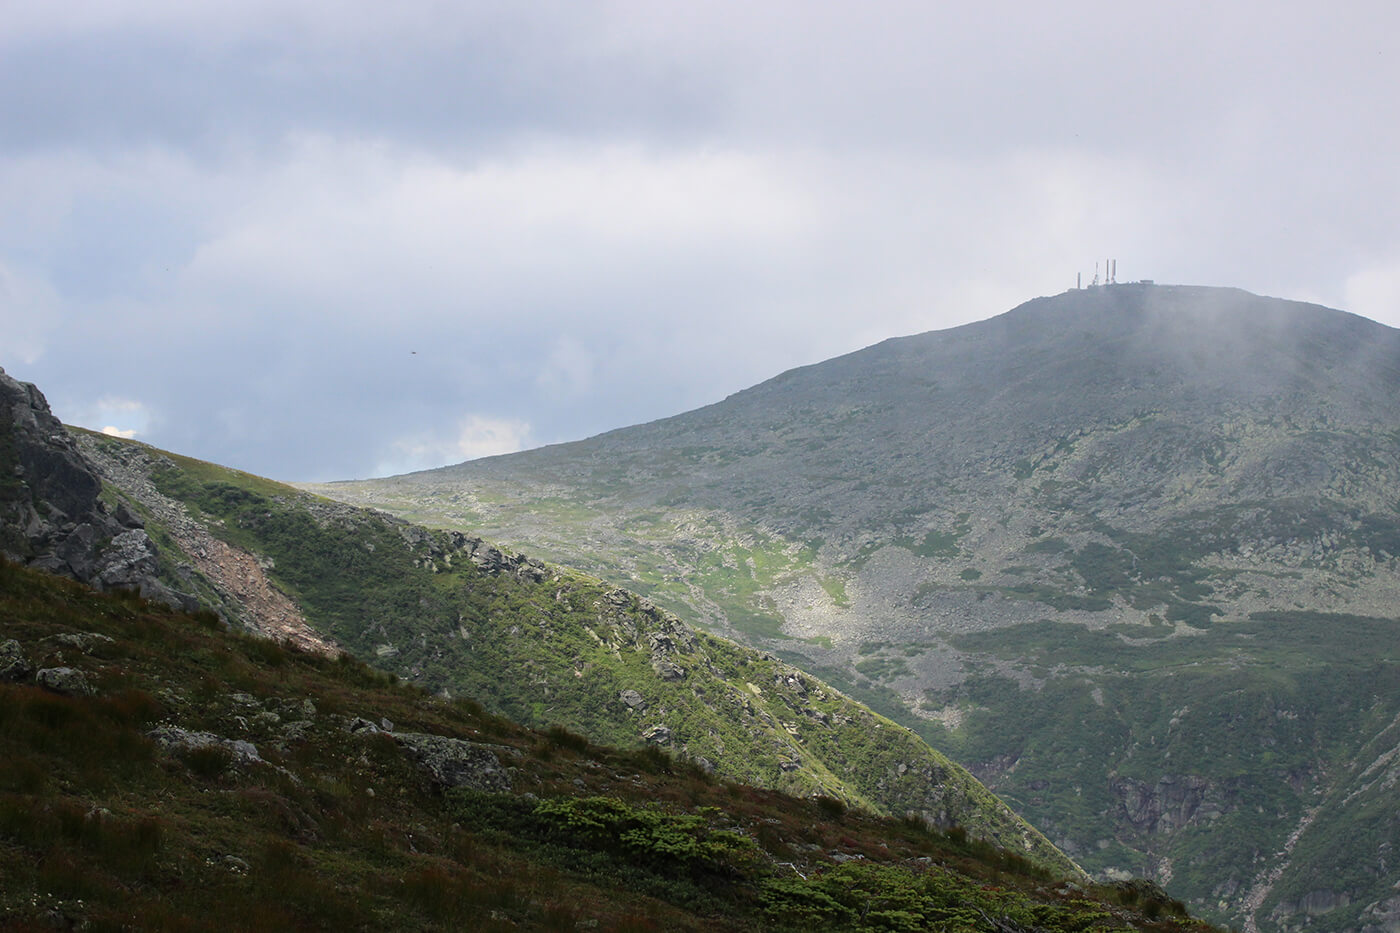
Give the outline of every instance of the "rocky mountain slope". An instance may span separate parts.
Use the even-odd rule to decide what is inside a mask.
[[[20,383],[0,370],[0,556],[104,589],[130,589],[173,606],[195,608],[195,600],[166,586],[157,576],[155,548],[139,517],[124,507],[109,508],[101,496],[102,483],[83,458],[63,425],[53,416],[41,392],[32,384]]]
[[[936,825],[961,825],[973,834],[1072,873],[1078,868],[964,771],[914,735],[774,657],[693,631],[646,600],[587,577],[503,551],[460,533],[431,532],[390,516],[319,499],[279,484],[102,435],[82,434],[81,446],[118,496],[143,517],[168,553],[181,553],[168,517],[205,529],[231,551],[250,555],[314,634],[443,696],[467,696],[526,725],[568,727],[597,741],[654,746],[681,756],[711,774],[800,795],[823,794],[878,813],[918,816]],[[236,601],[230,610],[256,618],[258,606]]]
[[[925,824],[850,811],[832,798],[802,799],[724,781],[653,748],[606,749],[562,728],[537,733],[487,713],[473,701],[438,698],[354,661],[227,630],[213,613],[183,614],[124,592],[111,595],[0,559],[0,929],[343,930],[908,930],[956,928],[995,931],[1153,930],[1210,932],[1158,889],[1143,883],[1098,887],[1055,876],[1016,855]]]
[[[693,622],[767,648],[857,694],[963,760],[1082,863],[1098,873],[1147,872],[1206,910],[1251,929],[1384,930],[1400,912],[1395,742],[1400,696],[1400,332],[1342,312],[1224,289],[1120,284],[1038,299],[987,322],[895,340],[783,375],[702,410],[579,442],[386,480],[321,487],[325,493],[448,527],[466,527],[631,587]]]
[[[799,794],[821,794],[874,812],[898,814],[964,830],[1072,875],[1079,869],[961,768],[931,749],[914,735],[774,658],[691,630],[635,595],[458,534],[433,533],[383,514],[332,503],[267,480],[91,432],[72,435],[53,419],[37,388],[12,382],[13,416],[2,437],[15,481],[9,489],[4,536],[27,562],[105,588],[150,596],[175,607],[208,611],[221,621],[325,655],[348,649],[445,696],[466,694],[524,723],[574,728],[595,739],[662,747],[705,771]],[[110,554],[139,534],[141,578],[120,580],[91,568],[110,565]]]

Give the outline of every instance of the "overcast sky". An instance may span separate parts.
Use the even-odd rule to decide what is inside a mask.
[[[1109,3],[763,0],[689,2],[250,0],[0,0],[0,367],[44,390],[60,418],[288,481],[377,476],[581,437],[705,405],[785,370],[893,337],[982,319],[1093,276],[1095,260],[1117,257],[1119,279],[1225,285],[1342,308],[1400,326],[1400,5],[1377,2]]]

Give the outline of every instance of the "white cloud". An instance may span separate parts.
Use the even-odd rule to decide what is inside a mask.
[[[375,467],[375,475],[381,476],[400,474],[480,458],[516,452],[530,446],[532,431],[528,423],[517,419],[495,418],[474,414],[459,420],[455,433],[444,435],[428,432],[401,438],[393,442],[387,455],[379,460]]]
[[[527,446],[532,431],[528,423],[513,419],[495,419],[474,415],[462,421],[453,452],[462,459],[473,459],[515,452]]]
[[[668,152],[627,145],[586,146],[540,145],[478,161],[455,161],[386,143],[316,137],[293,141],[282,159],[249,185],[249,199],[195,255],[184,275],[184,286],[199,294],[264,292],[303,300],[303,314],[333,312],[337,323],[376,321],[391,307],[396,315],[432,316],[450,304],[455,313],[498,318],[521,307],[566,315],[570,305],[602,288],[633,291],[690,264],[758,254],[800,237],[809,220],[802,197],[785,179],[782,167],[761,155],[732,151]]]
[[[64,398],[53,400],[53,407],[59,418],[67,423],[98,430],[104,434],[130,438],[147,435],[154,420],[152,413],[144,403],[133,399],[115,396],[104,396],[92,401],[80,401],[74,405]]]
[[[1361,315],[1400,328],[1400,247],[1389,257],[1366,266],[1347,277],[1343,286],[1343,308]]]

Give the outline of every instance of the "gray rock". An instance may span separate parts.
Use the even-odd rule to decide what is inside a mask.
[[[646,704],[644,698],[637,691],[630,689],[622,691],[619,695],[619,699],[631,709],[635,711],[639,711],[645,708]]]
[[[684,679],[686,675],[685,669],[664,658],[654,658],[651,665],[653,670],[662,680],[669,681]]]
[[[94,576],[98,546],[98,532],[91,524],[86,522],[79,525],[58,543],[55,553],[68,567],[73,575],[82,580],[89,580]]]
[[[22,647],[18,641],[12,639],[0,644],[0,682],[15,682],[27,679],[33,670],[32,664],[24,654]]]
[[[214,746],[226,748],[240,762],[262,762],[256,746],[246,740],[231,740],[212,733],[192,731],[170,725],[161,725],[146,734],[162,748],[168,750],[177,749],[190,750]]]
[[[1370,905],[1369,904],[1361,917],[1369,922],[1361,929],[1361,933],[1400,933],[1400,894]]]
[[[98,650],[112,646],[116,642],[111,637],[96,633],[61,633],[54,636],[52,640],[59,643],[76,649],[85,654],[92,654]]]
[[[79,452],[63,425],[52,414],[42,393],[32,384],[19,382],[0,371],[0,431],[10,435],[17,476],[23,478],[24,494],[14,496],[10,501],[19,505],[30,504],[23,518],[31,519],[36,511],[31,503],[38,503],[40,523],[51,536],[36,550],[53,549],[69,534],[63,531],[64,522],[81,523],[90,515],[111,519],[99,511],[97,498],[102,484]]]
[[[1348,906],[1351,898],[1344,892],[1337,892],[1329,888],[1320,888],[1304,895],[1295,902],[1285,902],[1275,912],[1281,917],[1286,914],[1302,914],[1312,917],[1320,916],[1340,907]]]
[[[409,755],[430,773],[436,783],[446,788],[463,787],[480,791],[502,792],[511,790],[512,782],[508,770],[502,766],[496,753],[486,746],[464,740],[431,734],[413,733],[390,733]]]
[[[123,527],[130,529],[135,529],[144,528],[144,522],[136,513],[132,512],[124,502],[120,502],[112,513],[112,517]]]
[[[548,570],[541,562],[532,558],[523,558],[520,562],[516,574],[519,579],[536,583],[544,581],[548,575]]]
[[[663,725],[654,725],[645,730],[642,734],[642,738],[648,743],[654,745],[663,746],[670,745],[672,738],[672,733],[670,729]]]
[[[247,874],[251,869],[250,864],[245,860],[237,856],[231,855],[225,855],[219,861],[220,864],[231,872],[237,874]]]
[[[70,696],[90,696],[95,692],[83,672],[67,667],[40,669],[36,675],[36,681],[40,686],[57,693]]]
[[[352,734],[361,734],[366,735],[377,734],[382,731],[379,726],[371,721],[361,717],[353,717],[346,726],[346,731]]]
[[[1116,778],[1110,783],[1110,789],[1119,800],[1122,818],[1139,831],[1150,833],[1170,832],[1198,821],[1205,814],[1218,811],[1219,806],[1205,807],[1208,796],[1214,788],[1207,779],[1195,775],[1164,775],[1154,786],[1142,781],[1124,777]]]
[[[100,567],[96,574],[97,585],[103,589],[130,588],[139,589],[143,581],[153,578],[157,570],[155,546],[144,529],[128,529],[115,536],[102,554]]]
[[[100,498],[103,481],[61,422],[54,417],[43,394],[32,384],[18,382],[0,371],[0,469],[19,481],[0,488],[0,554],[31,567],[75,579],[102,590],[128,589],[138,591],[144,598],[191,612],[200,606],[195,597],[172,590],[157,579],[156,550],[137,515],[121,504],[111,514]]]
[[[473,550],[470,556],[470,560],[485,572],[491,574],[509,573],[517,567],[517,562],[496,548],[480,543]]]

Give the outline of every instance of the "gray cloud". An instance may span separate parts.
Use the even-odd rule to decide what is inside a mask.
[[[43,387],[62,416],[284,479],[341,478],[572,438],[702,405],[783,370],[896,335],[988,317],[1034,295],[1060,291],[1109,254],[1120,258],[1120,276],[1232,286],[1343,306],[1394,325],[1400,322],[1400,185],[1392,167],[1400,130],[1389,118],[1400,66],[1385,45],[1400,15],[1379,2],[1318,11],[1302,3],[1136,11],[1105,3],[956,5],[799,3],[664,5],[649,3],[98,3],[25,6],[0,24],[0,366]]]

